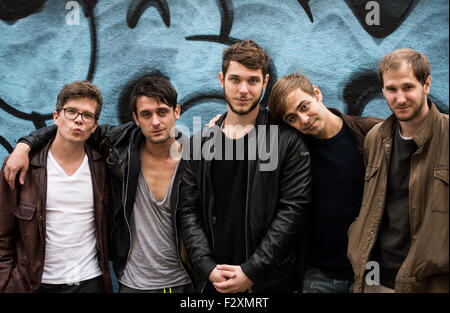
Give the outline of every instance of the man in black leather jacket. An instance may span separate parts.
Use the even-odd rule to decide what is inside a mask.
[[[260,108],[260,98],[269,78],[268,71],[269,55],[254,42],[247,40],[233,45],[224,51],[222,69],[219,77],[227,103],[227,111],[212,128],[205,128],[191,138],[190,153],[184,155],[184,173],[182,179],[178,209],[178,217],[184,241],[194,273],[197,289],[202,292],[290,292],[296,289],[296,279],[298,236],[304,230],[310,202],[310,162],[308,150],[300,134],[286,125],[275,121],[265,108]]]

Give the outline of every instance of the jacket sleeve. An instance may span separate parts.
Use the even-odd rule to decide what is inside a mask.
[[[105,155],[109,155],[109,148],[120,140],[125,138],[128,143],[132,130],[138,126],[133,122],[129,122],[118,126],[112,126],[107,124],[99,125],[94,132],[88,139],[88,143],[97,150]],[[54,125],[38,129],[32,132],[27,136],[20,138],[19,141],[27,144],[31,147],[31,151],[34,151],[43,147],[52,138],[56,136],[57,126]]]
[[[35,151],[43,147],[49,142],[51,138],[55,137],[57,130],[57,126],[55,125],[51,125],[53,126],[49,126],[38,129],[30,133],[28,136],[22,137],[17,141],[24,143],[25,143],[29,145],[31,149],[31,151]]]
[[[212,251],[205,230],[209,226],[203,224],[204,218],[203,219],[199,188],[200,184],[201,166],[201,160],[192,160],[192,154],[188,153],[188,161],[185,157],[183,161],[183,175],[181,180],[180,195],[178,206],[178,224],[180,225],[182,237],[191,264],[196,278],[202,281],[207,281],[210,273],[216,265],[212,257]],[[200,135],[199,133],[193,136]]]
[[[1,175],[0,180],[0,293],[6,291],[12,275],[16,262],[16,253],[14,240],[16,229],[16,221],[12,211],[13,207],[17,206],[17,188],[13,191],[11,191],[3,175],[4,167],[8,158],[7,156],[3,165],[0,175]]]
[[[260,244],[250,258],[241,267],[245,274],[251,279],[253,283],[261,282],[265,279],[266,273],[284,261],[289,257],[289,253],[294,245],[296,245],[300,234],[304,231],[307,221],[310,209],[311,195],[311,184],[310,161],[309,152],[301,136],[297,134],[293,134],[289,143],[285,151],[286,155],[281,165],[280,174],[280,188],[277,212]]]
[[[107,124],[99,125],[91,136],[88,140],[88,143],[96,149],[101,152],[105,155],[109,155],[111,147],[116,145],[118,142],[123,141],[126,147],[128,145],[130,140],[132,131],[138,127],[133,121],[127,123],[116,126],[112,126]]]

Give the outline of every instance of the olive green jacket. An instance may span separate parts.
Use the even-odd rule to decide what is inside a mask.
[[[449,156],[449,118],[447,114],[440,113],[432,102],[428,100],[430,110],[422,124],[413,137],[419,149],[411,156],[411,166],[409,186],[409,205],[411,236],[411,245],[408,253],[396,276],[395,285],[395,292],[449,292]],[[348,257],[352,265],[355,275],[354,292],[363,292],[366,272],[366,264],[370,259],[378,234],[385,206],[387,180],[390,161],[394,127],[396,122],[395,116],[391,115],[387,120],[376,125],[368,134],[364,143],[364,158],[366,165],[365,184],[362,205],[359,217],[353,222],[348,231],[349,242],[348,247]]]

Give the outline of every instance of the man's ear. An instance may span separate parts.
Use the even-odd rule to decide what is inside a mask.
[[[314,92],[316,97],[319,102],[322,102],[323,101],[323,97],[321,92],[319,88],[320,87],[318,87],[314,85],[313,86]]]
[[[174,110],[175,120],[178,120],[180,117],[181,112],[181,108],[179,104],[177,104]]]
[[[268,74],[267,73],[264,79],[263,88],[266,88],[267,85],[269,80],[270,75]]]
[[[431,81],[431,77],[429,74],[425,82],[424,87],[425,94],[428,95],[430,91]]]
[[[137,126],[140,126],[137,116],[135,112],[133,112],[132,115],[135,122]]]
[[[219,72],[219,73],[218,77],[222,88],[224,88],[223,81],[224,83],[224,77],[222,72]]]
[[[57,125],[58,125],[58,121],[59,113],[56,111],[53,112],[53,116],[54,124]]]

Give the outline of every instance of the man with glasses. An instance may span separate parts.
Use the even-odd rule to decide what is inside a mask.
[[[178,202],[179,186],[183,170],[178,157],[172,157],[171,148],[175,147],[178,152],[183,151],[180,143],[188,141],[181,133],[175,130],[175,123],[180,115],[180,107],[177,103],[177,92],[168,79],[159,73],[141,77],[136,83],[130,97],[130,109],[134,121],[116,126],[103,124],[98,127],[88,141],[107,157],[107,166],[111,199],[109,214],[110,255],[115,273],[118,279],[120,293],[177,293],[194,291],[189,276],[187,258],[177,231],[175,208]],[[22,170],[18,180],[22,185],[24,173],[27,169],[28,151],[38,149],[56,132],[56,127],[42,128],[23,138],[16,147],[4,169],[5,178],[12,186],[18,169]],[[75,112],[66,111],[69,115]],[[173,129],[175,136],[171,135]]]
[[[102,97],[100,91],[88,81],[77,81],[64,86],[58,95],[56,109],[53,114],[54,123],[58,126],[56,134],[44,147],[32,152],[23,185],[17,184],[12,191],[3,175],[7,157],[3,166],[0,181],[0,292],[76,293],[93,292],[112,292],[112,286],[108,263],[107,240],[107,206],[108,200],[105,159],[85,142],[97,127],[102,104]]]

